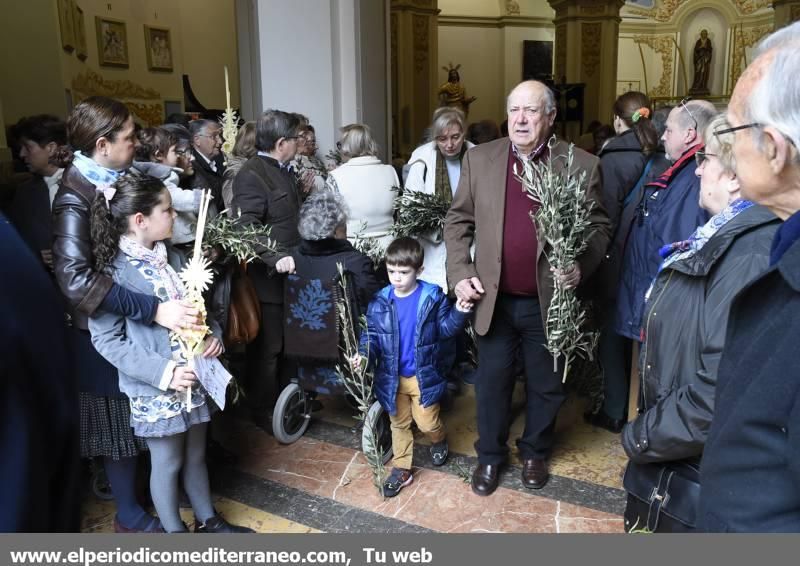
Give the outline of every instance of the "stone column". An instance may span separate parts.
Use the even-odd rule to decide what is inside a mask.
[[[800,20],[800,1],[796,0],[774,0],[773,5],[775,16],[774,15],[775,30],[779,29],[789,24]]]
[[[620,10],[625,0],[547,0],[555,12],[554,24],[556,29],[555,50],[555,76],[557,82],[576,83],[585,83],[584,104],[584,125],[596,119],[604,123],[610,123],[611,109],[616,97],[617,62]]]
[[[391,0],[391,85],[393,145],[395,154],[407,159],[418,144],[423,132],[430,122],[433,110],[437,107],[438,47],[438,0]]]
[[[255,120],[265,109],[272,108],[306,114],[315,128],[322,156],[334,148],[339,136],[339,127],[359,121],[368,125],[381,149],[380,158],[390,158],[388,76],[388,2],[372,0],[236,0],[238,38],[243,118]]]

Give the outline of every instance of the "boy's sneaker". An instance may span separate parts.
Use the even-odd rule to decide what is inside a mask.
[[[401,489],[409,485],[413,482],[413,476],[409,469],[393,468],[391,473],[384,482],[383,489],[383,495],[386,497],[393,497],[398,494]]]
[[[448,442],[445,440],[441,442],[434,444],[430,447],[430,453],[432,460],[433,466],[440,466],[444,465],[448,457],[449,453]]]

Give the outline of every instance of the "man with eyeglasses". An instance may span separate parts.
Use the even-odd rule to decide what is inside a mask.
[[[740,292],[731,307],[725,347],[719,364],[714,414],[701,465],[701,491],[698,520],[701,529],[716,532],[800,532],[800,359],[797,345],[800,331],[800,126],[800,21],[767,37],[757,50],[757,56],[736,83],[728,109],[728,121],[732,127],[717,133],[734,133],[735,169],[743,197],[766,207],[784,221],[772,242],[769,269]]]
[[[703,148],[702,132],[717,113],[715,107],[707,101],[690,101],[684,98],[669,114],[662,140],[667,159],[671,162],[671,166],[659,176],[646,184],[637,209],[637,216],[632,225],[624,252],[615,323],[615,329],[618,334],[641,343],[644,337],[642,318],[645,294],[657,272],[661,259],[658,251],[663,245],[687,239],[698,226],[705,224],[710,216],[699,204],[700,184],[695,172],[695,154]]]
[[[211,189],[211,193],[214,198],[213,203],[219,212],[224,207],[222,196],[223,175],[225,170],[224,159],[221,149],[223,142],[222,129],[220,124],[213,120],[202,119],[190,121],[189,128],[192,134],[192,152],[194,156],[194,175],[191,182],[191,188],[198,189]]]
[[[231,207],[235,216],[241,213],[241,222],[246,225],[271,226],[270,238],[286,251],[300,244],[298,228],[300,200],[296,176],[290,165],[296,154],[301,123],[297,115],[277,110],[267,110],[257,120],[255,144],[257,154],[244,163],[233,181]],[[294,259],[287,253],[274,253],[265,246],[260,251],[260,259],[249,264],[248,271],[262,307],[259,334],[247,347],[247,372],[246,389],[252,417],[256,425],[271,432],[272,412],[280,391],[280,365],[283,349],[283,278],[277,273],[294,273]]]

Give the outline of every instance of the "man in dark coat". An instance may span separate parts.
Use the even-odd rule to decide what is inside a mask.
[[[769,36],[759,48],[757,57],[737,82],[728,109],[728,119],[735,133],[734,154],[743,197],[765,206],[784,221],[773,240],[769,270],[739,293],[731,309],[726,342],[719,367],[715,411],[701,466],[701,492],[698,519],[700,528],[710,531],[800,532],[800,358],[797,353],[797,338],[800,333],[800,129],[800,111],[795,93],[800,89],[800,23],[795,23]]]
[[[197,189],[210,189],[214,198],[213,202],[217,211],[221,211],[224,207],[222,196],[223,175],[225,170],[224,159],[221,149],[223,143],[222,130],[220,124],[212,120],[202,119],[192,121],[189,126],[192,136],[192,146],[194,175],[190,179],[188,188]]]
[[[248,379],[249,399],[255,423],[267,429],[271,420],[271,412],[280,391],[279,376],[279,361],[283,348],[283,277],[276,272],[294,272],[294,259],[285,251],[300,244],[298,228],[298,214],[300,205],[295,176],[289,166],[297,150],[299,119],[285,112],[276,110],[268,110],[259,117],[256,128],[256,148],[258,152],[243,165],[234,180],[232,206],[234,214],[241,214],[241,223],[272,227],[270,236],[285,252],[277,253],[265,245],[261,250],[260,261],[251,263],[248,270],[261,304],[261,326],[258,336],[248,347]]]
[[[557,275],[567,287],[575,287],[595,270],[609,244],[610,225],[601,201],[601,177],[599,159],[579,149],[575,150],[573,168],[586,172],[586,193],[596,205],[590,219],[592,235],[587,248],[572,267],[563,273],[553,274],[544,252],[545,246],[530,216],[536,205],[523,190],[519,178],[513,173],[524,161],[549,159],[547,143],[551,136],[556,110],[553,94],[546,85],[537,81],[526,81],[514,88],[508,97],[509,137],[471,148],[464,156],[458,188],[445,221],[444,236],[447,249],[447,274],[459,299],[476,303],[475,331],[478,335],[479,367],[476,388],[479,439],[476,443],[479,462],[472,476],[472,489],[477,495],[488,496],[498,487],[498,471],[507,459],[512,395],[515,382],[513,370],[514,354],[520,339],[525,365],[527,402],[524,432],[518,443],[523,464],[522,481],[527,488],[543,488],[549,477],[548,459],[552,449],[555,418],[565,398],[560,372],[553,372],[552,358],[545,348],[545,322]],[[554,156],[567,154],[568,145],[560,141],[551,149]],[[474,262],[469,248],[475,243]]]
[[[12,267],[13,275],[0,278],[0,447],[4,456],[0,465],[0,532],[76,532],[80,526],[80,486],[78,386],[69,350],[63,314],[63,301],[40,261],[29,249],[6,218],[0,213],[0,264]]]
[[[663,138],[666,155],[673,164],[658,178],[646,184],[643,196],[625,248],[618,294],[615,328],[617,334],[639,342],[645,293],[656,274],[660,263],[659,249],[665,245],[688,238],[697,227],[705,223],[710,217],[699,205],[699,182],[695,174],[694,154],[703,147],[702,133],[716,112],[714,106],[705,101],[693,101],[676,106],[670,113]]]

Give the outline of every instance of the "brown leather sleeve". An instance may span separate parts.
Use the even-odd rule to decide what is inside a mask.
[[[462,162],[459,183],[450,208],[446,216],[444,228],[444,239],[446,247],[446,265],[449,284],[453,287],[462,280],[477,276],[477,271],[470,255],[470,247],[473,241],[475,232],[475,208],[473,180],[470,169],[470,162],[471,152],[467,151]]]
[[[590,218],[591,225],[589,229],[592,233],[589,239],[587,248],[578,259],[581,269],[581,280],[585,282],[598,267],[608,247],[611,236],[611,224],[604,206],[602,198],[602,179],[601,168],[599,160],[593,159],[595,163],[588,175],[588,183],[587,190],[588,196],[594,203]]]
[[[61,291],[75,309],[87,315],[92,315],[103,301],[113,283],[111,278],[94,270],[90,231],[90,214],[88,201],[73,191],[62,187],[59,191],[53,207],[53,245],[54,269],[57,281]]]

